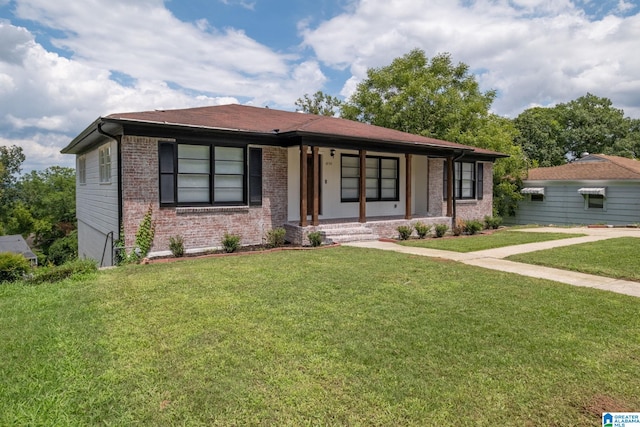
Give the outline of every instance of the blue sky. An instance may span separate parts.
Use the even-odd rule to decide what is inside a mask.
[[[492,108],[495,113],[513,118],[529,107],[570,101],[589,92],[609,99],[629,117],[640,117],[640,0],[165,0],[0,0],[0,145],[21,145],[26,153],[25,171],[56,165],[73,166],[73,156],[63,156],[58,151],[97,117],[119,112],[212,105],[234,102],[292,110],[296,99],[319,90],[346,99],[369,68],[383,66],[415,48],[423,49],[429,57],[444,52],[472,67],[483,90],[496,89],[499,95]]]

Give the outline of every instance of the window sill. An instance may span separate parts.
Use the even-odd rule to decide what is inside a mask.
[[[250,207],[247,205],[242,206],[217,206],[195,207],[176,207],[176,214],[180,215],[183,214],[206,213],[224,213],[249,212]]]

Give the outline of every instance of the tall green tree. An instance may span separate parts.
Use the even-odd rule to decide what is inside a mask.
[[[407,132],[489,149],[512,155],[510,159],[499,159],[494,166],[494,214],[506,215],[513,211],[519,198],[518,183],[526,168],[526,163],[522,148],[513,143],[518,131],[510,121],[491,114],[490,108],[496,95],[495,91],[482,92],[476,79],[469,71],[469,66],[462,63],[454,64],[449,54],[440,54],[428,60],[423,50],[416,49],[404,56],[396,59],[388,66],[368,70],[366,79],[359,84],[355,92],[342,107],[342,117]]]
[[[640,119],[633,119],[627,118],[628,130],[626,136],[615,141],[612,147],[605,149],[605,154],[616,155],[629,158],[640,159]]]
[[[463,63],[454,64],[449,53],[439,54],[429,60],[421,49],[416,49],[401,57],[396,59],[388,66],[368,70],[366,79],[358,85],[355,92],[342,107],[342,117],[416,134],[457,142],[463,133],[476,131],[489,114],[489,109],[496,95],[495,91],[481,92],[474,76],[469,73],[469,66]]]
[[[311,96],[305,94],[302,98],[298,98],[295,102],[298,111],[301,111],[305,113],[328,116],[332,117],[339,113],[342,102],[338,98],[320,91],[318,91]]]
[[[624,117],[624,111],[613,107],[611,100],[607,98],[598,97],[592,94],[588,94],[565,104],[560,104],[556,107],[562,122],[563,130],[564,150],[571,157],[578,157],[583,153],[602,153],[613,148],[618,141],[626,137],[629,130],[629,122]]]
[[[16,191],[15,187],[22,164],[25,159],[22,148],[14,145],[15,146],[0,146],[0,232],[2,232],[3,224],[8,219],[10,210],[14,202]]]
[[[37,245],[46,256],[50,247],[56,240],[64,238],[76,229],[75,216],[75,171],[71,168],[54,166],[42,171],[33,171],[22,176],[16,184],[16,194],[11,216],[7,222],[6,227],[9,232],[26,236],[33,235]]]
[[[557,109],[553,108],[535,107],[526,110],[514,119],[514,124],[518,131],[515,141],[522,149],[526,156],[531,162],[533,167],[547,167],[560,165],[566,163],[564,140],[564,125]]]

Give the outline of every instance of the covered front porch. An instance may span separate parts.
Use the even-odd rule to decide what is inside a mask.
[[[289,222],[284,225],[287,240],[296,244],[309,245],[308,234],[316,231],[320,232],[323,238],[323,244],[328,244],[368,240],[376,240],[380,238],[398,238],[397,228],[402,225],[412,225],[418,222],[432,226],[432,232],[435,224],[444,224],[451,228],[453,218],[445,216],[436,217],[428,216],[417,216],[408,220],[402,215],[398,216],[389,216],[371,217],[365,222],[360,222],[358,218],[339,218],[318,220],[318,224],[302,226],[299,221]]]
[[[349,147],[301,145],[288,148],[288,220],[286,224],[287,240],[299,244],[308,244],[307,234],[317,231],[321,232],[326,243],[376,239],[382,237],[397,237],[397,226],[410,225],[419,221],[427,225],[444,224],[450,226],[455,210],[453,191],[453,170],[454,156],[450,149],[446,154],[439,150],[393,149],[366,150]],[[450,177],[444,182],[443,175]]]

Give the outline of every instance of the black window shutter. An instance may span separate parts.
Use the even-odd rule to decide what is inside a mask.
[[[477,199],[479,200],[483,199],[483,182],[484,168],[484,164],[482,163],[478,163],[477,166]]]
[[[443,200],[447,200],[448,188],[448,160],[444,160],[443,165]]]
[[[253,206],[258,206],[262,205],[262,148],[249,148],[249,204]]]
[[[176,167],[175,152],[175,144],[171,142],[159,142],[159,174],[160,186],[159,190],[160,196],[160,205],[176,205],[176,178],[175,171]]]

